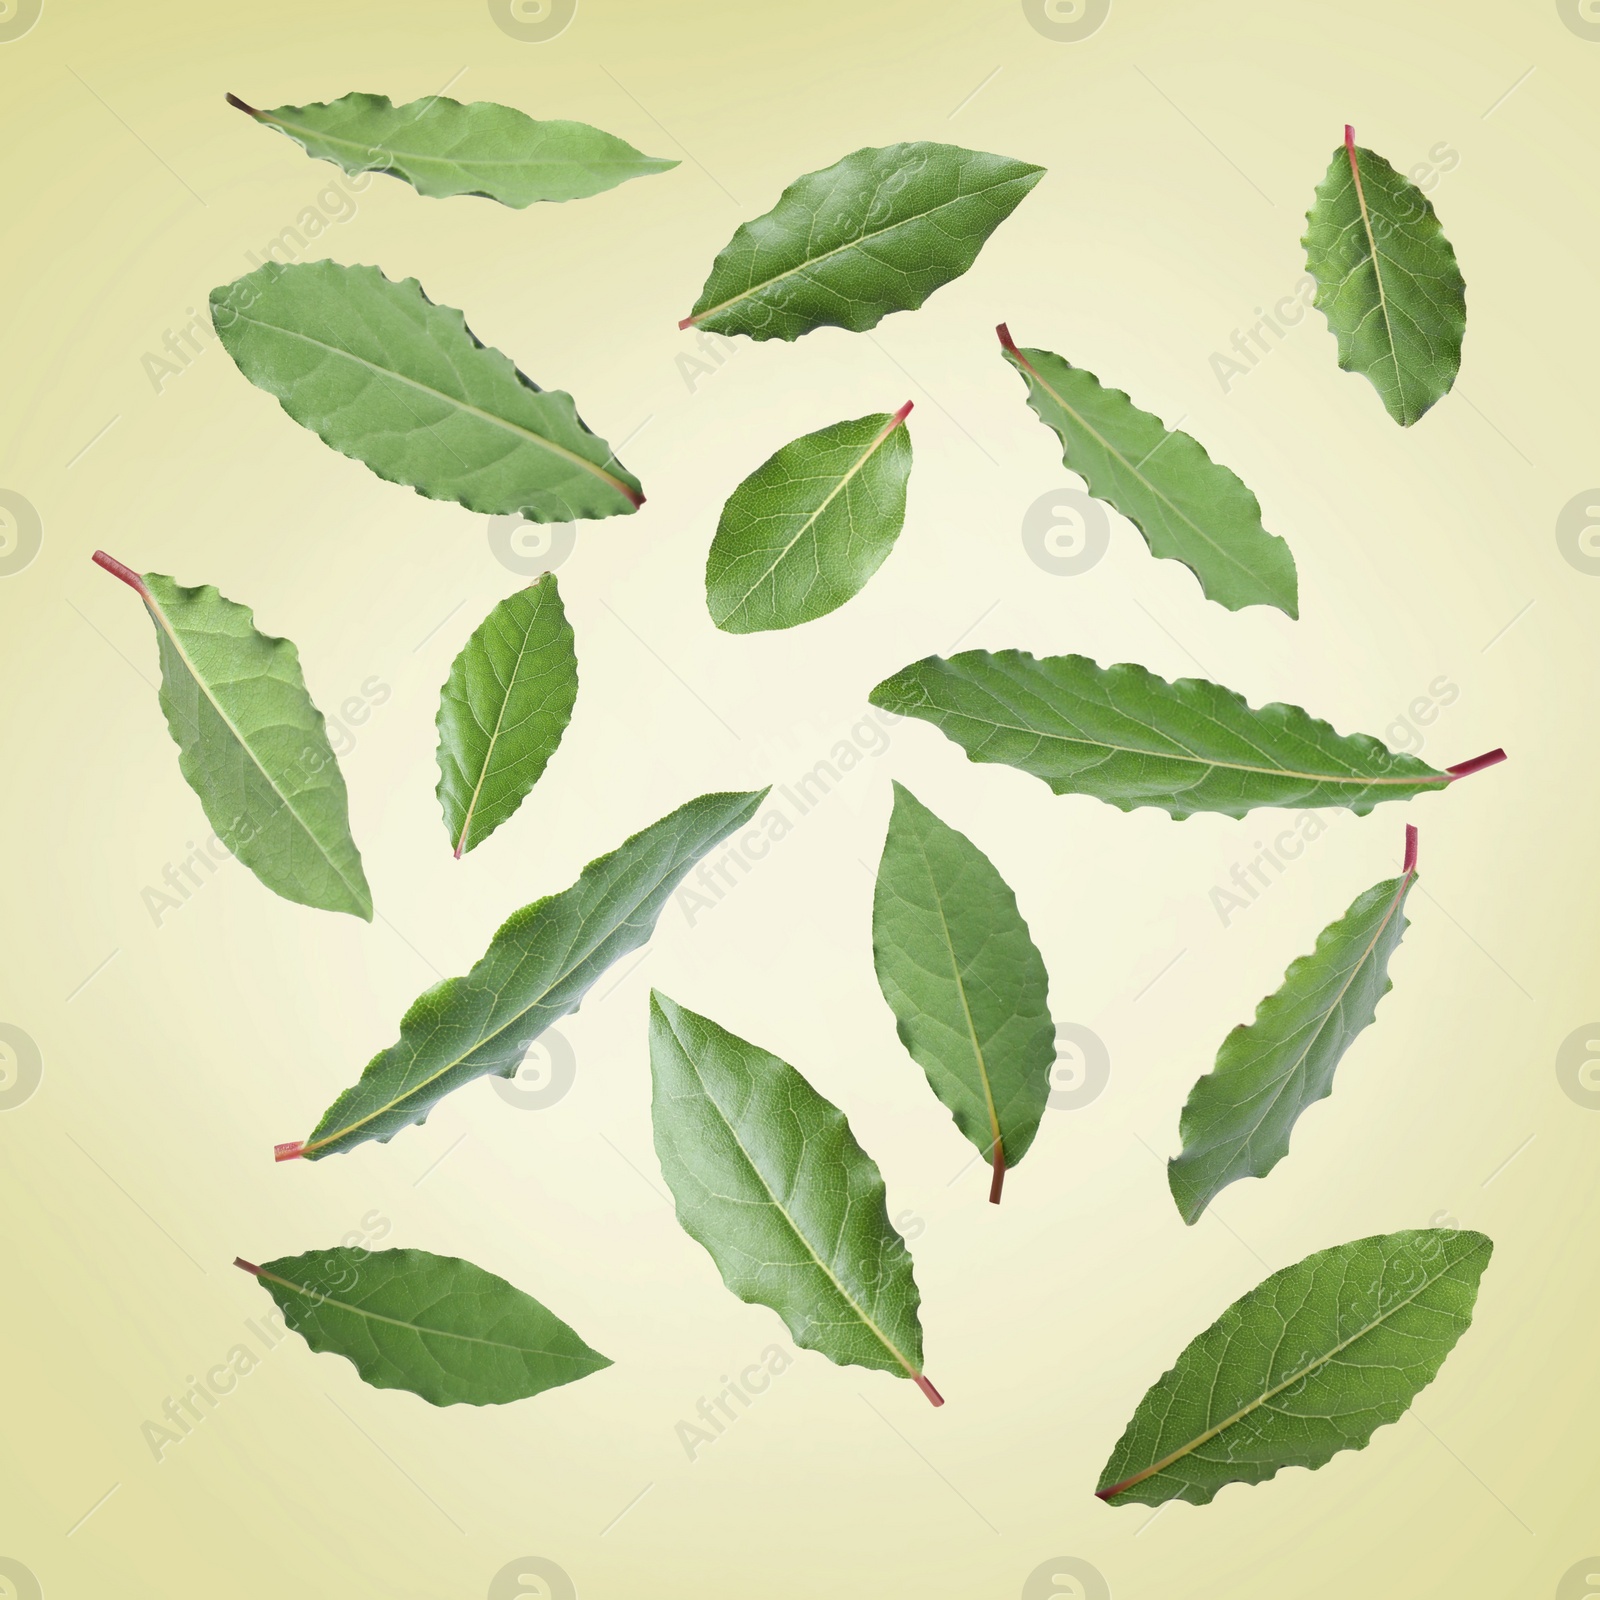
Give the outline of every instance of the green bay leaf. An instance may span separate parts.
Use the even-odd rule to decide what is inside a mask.
[[[1055,1028],[1049,1012],[1047,972],[1008,884],[982,851],[895,782],[893,809],[875,886],[872,943],[878,983],[895,1017],[899,1036],[964,1135],[993,1166],[990,1200],[998,1204],[1005,1171],[1019,1162],[1032,1144],[1048,1100],[1055,1057]]]
[[[570,720],[578,686],[574,639],[553,574],[545,574],[525,589],[497,604],[457,657],[443,688],[438,716],[440,780],[437,793],[457,859],[483,841],[516,811],[545,769]]]
[[[1265,1482],[1286,1466],[1317,1469],[1342,1450],[1364,1448],[1378,1427],[1396,1422],[1433,1378],[1470,1323],[1480,1280],[1493,1251],[1492,1240],[1477,1232],[1428,1228],[1366,1238],[1314,1254],[1272,1275],[1229,1307],[1213,1325],[1189,1344],[1175,1364],[1145,1395],[1102,1473],[1098,1497],[1112,1504],[1158,1505],[1173,1499],[1204,1505],[1226,1484]]]
[[[770,212],[741,226],[717,257],[693,313],[679,324],[718,333],[791,340],[824,325],[865,332],[891,312],[919,308],[932,292],[968,271],[990,235],[1044,175],[1043,167],[940,143],[914,142],[855,151],[830,167],[802,176],[788,187]]]
[[[159,573],[138,574],[101,551],[93,559],[138,592],[156,629],[162,677],[160,703],[179,754],[180,771],[198,796],[216,837],[272,891],[293,902],[372,920],[372,898],[349,826],[347,790],[326,733],[325,719],[309,698],[294,643],[258,632],[251,609],[223,598],[214,586],[186,587]]]
[[[447,979],[421,995],[402,1019],[400,1040],[371,1059],[358,1082],[338,1097],[307,1140],[279,1146],[278,1159],[321,1158],[375,1139],[386,1142],[406,1126],[424,1121],[436,1102],[453,1090],[487,1074],[514,1077],[530,1045],[546,1028],[577,1009],[591,986],[614,962],[648,941],[661,911],[682,878],[710,849],[754,816],[766,792],[707,794],[692,800],[587,865],[573,886],[515,911],[495,934],[486,953],[465,977]]]
[[[1382,800],[1402,800],[1446,785],[1505,757],[1499,750],[1441,772],[1366,735],[1342,735],[1300,708],[1276,702],[1254,709],[1235,691],[1201,679],[1163,680],[1137,664],[1104,667],[1077,655],[1038,658],[1010,649],[925,658],[878,684],[869,697],[873,706],[930,722],[965,749],[973,762],[1008,764],[1042,779],[1058,794],[1091,794],[1125,811],[1153,805],[1180,819],[1204,811],[1239,817],[1257,806],[1304,807],[1343,806],[1363,816]]]
[[[1292,1128],[1307,1108],[1330,1094],[1336,1069],[1358,1034],[1373,1022],[1378,1001],[1393,987],[1387,969],[1408,925],[1403,908],[1416,879],[1416,829],[1407,827],[1407,857],[1401,878],[1383,881],[1361,894],[1340,918],[1322,930],[1311,953],[1291,963],[1278,990],[1260,1001],[1253,1022],[1233,1028],[1219,1050],[1212,1071],[1196,1082],[1180,1117],[1182,1152],[1168,1163],[1169,1186],[1181,1216],[1192,1226],[1221,1189],[1243,1177],[1265,1177],[1288,1152]]]
[[[341,1247],[272,1260],[259,1266],[239,1260],[234,1264],[253,1274],[282,1310],[286,1324],[315,1351],[345,1356],[369,1386],[410,1391],[436,1406],[503,1404],[569,1383],[612,1365],[559,1317],[505,1280],[469,1262],[414,1249],[378,1251]]]
[[[592,196],[634,178],[665,172],[679,164],[676,160],[647,157],[620,138],[578,121],[534,119],[514,108],[491,102],[462,103],[439,95],[397,106],[384,95],[352,93],[332,102],[259,110],[230,94],[228,103],[297,142],[312,157],[334,163],[351,175],[374,171],[397,176],[426,197],[481,196],[520,209],[537,202],[559,202]]]
[[[914,1380],[936,1406],[943,1402],[923,1374],[919,1294],[903,1239],[889,1221],[882,1175],[854,1138],[843,1113],[818,1093],[792,1065],[653,991],[650,1021],[653,1139],[682,1226],[712,1257],[726,1285],[738,1298],[777,1310],[799,1346],[819,1352],[839,1364],[860,1365]]]
[[[1103,386],[1097,377],[1046,350],[1017,348],[1004,324],[998,329],[1005,355],[1027,384],[1029,406],[1063,443],[1065,464],[1083,479],[1091,493],[1134,522],[1155,557],[1179,561],[1195,574],[1206,597],[1233,611],[1257,604],[1272,605],[1293,618],[1298,616],[1297,574],[1287,542],[1265,529],[1257,496],[1228,468],[1213,461],[1200,442],[1181,430],[1167,430],[1157,417],[1136,407],[1124,392]]]
[[[911,408],[909,401],[901,410],[838,423],[790,441],[741,482],[725,504],[708,557],[706,579],[708,610],[717,626],[727,632],[742,633],[792,627],[833,612],[860,591],[891,552],[903,526],[912,450],[905,419]]]
[[[1427,196],[1378,154],[1355,144],[1353,130],[1346,126],[1344,147],[1336,149],[1308,216],[1304,240],[1308,270],[1318,284],[1314,304],[1322,310],[1337,341],[1340,368],[1367,376],[1393,420],[1410,427],[1451,389],[1458,373],[1466,323],[1465,284],[1453,249]]]
[[[334,449],[367,465],[377,476],[478,512],[545,522],[630,514],[644,502],[639,484],[581,419],[569,394],[539,389],[504,354],[477,341],[459,311],[429,301],[416,279],[390,280],[378,268],[323,260],[286,266],[271,262],[211,294],[211,315],[219,338],[246,378],[275,397],[288,414]]]

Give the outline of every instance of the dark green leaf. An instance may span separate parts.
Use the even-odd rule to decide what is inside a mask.
[[[924,658],[879,684],[869,698],[878,707],[931,722],[966,750],[972,761],[1011,764],[1047,782],[1054,792],[1091,794],[1125,811],[1155,805],[1177,818],[1210,811],[1237,817],[1258,806],[1303,807],[1345,806],[1363,816],[1382,800],[1408,799],[1502,758],[1500,751],[1442,773],[1365,735],[1344,736],[1297,707],[1276,703],[1253,709],[1234,691],[1200,679],[1164,680],[1133,663],[1103,668],[1081,656],[1036,657],[1013,650]]]
[[[1353,131],[1347,127],[1345,145],[1335,151],[1310,213],[1304,243],[1308,269],[1318,285],[1315,301],[1337,339],[1341,369],[1362,373],[1372,383],[1392,418],[1404,427],[1413,424],[1452,387],[1459,370],[1466,321],[1465,286],[1455,255],[1426,196],[1374,151],[1355,146]]]
[[[480,513],[519,514],[531,521],[564,521],[632,513],[644,500],[638,483],[582,421],[569,394],[541,390],[502,353],[477,341],[459,311],[430,302],[415,279],[391,281],[376,268],[322,260],[286,266],[271,262],[211,295],[212,320],[221,341],[248,380],[275,396],[288,414],[342,454],[364,462],[378,476]]]
[[[1364,1448],[1378,1427],[1395,1422],[1433,1378],[1470,1323],[1480,1279],[1493,1251],[1492,1241],[1480,1233],[1428,1228],[1363,1239],[1317,1253],[1269,1277],[1231,1306],[1184,1350],[1177,1362],[1146,1394],[1101,1475],[1100,1498],[1108,1502],[1158,1505],[1174,1498],[1205,1505],[1227,1484],[1266,1481],[1287,1465],[1318,1469],[1341,1450]]]
[[[258,1266],[239,1260],[235,1264],[254,1274],[282,1310],[286,1324],[314,1350],[346,1356],[369,1386],[409,1390],[434,1405],[507,1403],[568,1383],[612,1365],[557,1316],[503,1279],[468,1262],[412,1249],[380,1251],[343,1247],[282,1258]]]
[[[908,430],[903,425],[910,402],[898,412],[841,422],[789,442],[745,479],[726,502],[708,558],[706,581],[709,613],[718,627],[734,634],[791,627],[834,611],[859,592],[891,552],[903,525],[912,451]]]
[[[578,687],[573,635],[552,573],[496,605],[454,662],[442,692],[438,716],[440,781],[437,792],[457,858],[483,841],[516,810],[542,774],[569,722]]]
[[[1004,1172],[1021,1160],[1034,1139],[1049,1096],[1055,1056],[1055,1029],[1049,1012],[1047,972],[1011,890],[992,863],[968,838],[939,819],[896,782],[894,804],[874,895],[873,950],[879,985],[896,1018],[898,1034],[964,1135],[994,1167],[990,1198],[998,1204]]]
[[[1358,1034],[1374,1021],[1376,1004],[1392,987],[1387,968],[1405,930],[1404,904],[1415,881],[1415,828],[1407,828],[1407,860],[1402,877],[1382,882],[1362,894],[1338,920],[1321,931],[1313,952],[1292,962],[1278,991],[1259,1002],[1254,1022],[1233,1028],[1218,1052],[1213,1070],[1195,1083],[1180,1119],[1181,1154],[1168,1162],[1169,1185],[1181,1215],[1192,1225],[1221,1189],[1244,1176],[1265,1177],[1288,1152],[1291,1131],[1304,1110],[1330,1094],[1336,1069]]]
[[[352,92],[333,102],[258,110],[229,94],[229,103],[294,140],[315,158],[333,162],[352,175],[372,170],[395,175],[426,196],[478,195],[518,209],[539,201],[565,201],[595,195],[632,178],[663,172],[680,164],[674,160],[646,157],[623,140],[584,123],[560,120],[537,121],[512,108],[491,102],[461,103],[439,95],[395,107],[386,96]]]
[[[373,1057],[359,1080],[332,1104],[308,1140],[279,1147],[279,1159],[324,1157],[375,1139],[386,1142],[405,1126],[424,1121],[435,1104],[452,1090],[487,1074],[514,1077],[530,1045],[547,1027],[577,1009],[587,991],[613,962],[646,942],[675,887],[706,852],[754,816],[766,792],[708,794],[691,801],[586,866],[574,886],[517,910],[496,933],[486,953],[465,977],[445,980],[420,996],[402,1020],[400,1041]]]
[[[942,1403],[921,1372],[920,1298],[903,1240],[889,1222],[880,1170],[857,1144],[842,1113],[785,1062],[653,991],[650,1030],[655,1145],[684,1230],[710,1253],[728,1287],[740,1300],[769,1306],[781,1315],[798,1345],[821,1352],[837,1363],[861,1365],[915,1380],[935,1404]]]
[[[865,331],[893,311],[919,308],[932,292],[968,271],[989,236],[1044,175],[1040,166],[944,144],[917,142],[857,150],[830,167],[799,178],[785,190],[772,211],[740,227],[717,258],[693,313],[679,324],[721,333],[790,340],[823,325]]]
[[[101,552],[94,559],[139,593],[155,626],[162,670],[161,706],[179,752],[180,771],[198,796],[216,837],[270,889],[290,901],[372,920],[372,898],[349,826],[347,793],[320,714],[307,693],[295,645],[257,631],[251,609],[223,598],[214,586],[188,588],[159,573],[138,574]]]
[[[1017,349],[1003,323],[998,330],[1007,358],[1026,381],[1029,407],[1056,433],[1064,448],[1064,463],[1083,478],[1091,494],[1107,502],[1137,526],[1154,556],[1180,561],[1196,575],[1207,598],[1235,611],[1254,604],[1273,605],[1293,618],[1298,616],[1297,575],[1287,542],[1265,530],[1259,500],[1230,469],[1212,461],[1203,446],[1186,432],[1166,429],[1157,417],[1136,407],[1123,391],[1103,387],[1098,378],[1045,349]]]

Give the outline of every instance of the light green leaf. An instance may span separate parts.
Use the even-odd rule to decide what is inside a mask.
[[[257,631],[251,609],[223,598],[213,586],[187,588],[158,573],[138,574],[101,551],[93,559],[140,595],[156,628],[162,675],[160,703],[179,753],[180,771],[198,796],[217,839],[270,889],[289,901],[372,920],[372,898],[349,826],[347,793],[320,714],[307,693],[295,645]]]
[[[1451,389],[1458,373],[1466,323],[1465,286],[1455,255],[1425,194],[1375,152],[1355,145],[1352,128],[1345,128],[1345,145],[1335,151],[1307,219],[1307,268],[1318,284],[1315,302],[1337,338],[1340,368],[1367,376],[1394,421],[1409,427]]]
[[[568,725],[578,688],[574,640],[553,574],[545,574],[525,589],[497,604],[457,657],[443,688],[438,716],[440,781],[437,792],[457,859],[476,846],[514,813],[538,780]]]
[[[1341,918],[1321,931],[1313,952],[1292,962],[1278,991],[1259,1002],[1254,1022],[1233,1028],[1218,1052],[1213,1070],[1195,1083],[1181,1116],[1182,1153],[1168,1162],[1169,1186],[1182,1217],[1192,1226],[1218,1192],[1241,1177],[1265,1177],[1288,1152],[1292,1129],[1306,1108],[1329,1095],[1337,1066],[1360,1032],[1374,1021],[1376,1004],[1392,987],[1387,968],[1407,926],[1403,908],[1416,877],[1416,829],[1408,826],[1405,868],[1400,878],[1382,882],[1360,895]]]
[[[454,500],[476,513],[514,514],[539,523],[629,514],[644,502],[639,484],[580,418],[569,394],[539,389],[503,354],[478,342],[459,311],[430,302],[415,279],[392,282],[376,268],[317,261],[286,266],[270,261],[234,283],[211,291],[212,320],[221,341],[247,379],[276,397],[286,412],[337,451],[365,463],[376,475],[435,499]]]
[[[789,442],[745,479],[726,502],[708,558],[706,578],[708,608],[716,626],[734,634],[791,627],[834,611],[859,592],[891,552],[903,525],[912,451],[904,421],[912,407],[909,401],[900,411],[841,422]]]
[[[895,1015],[899,1036],[964,1135],[993,1166],[990,1200],[998,1204],[1005,1171],[1020,1161],[1034,1139],[1050,1093],[1056,1033],[1049,1011],[1047,973],[1011,890],[992,863],[968,838],[936,817],[899,783],[894,784],[894,804],[874,895],[873,953],[880,988]]]
[[[296,141],[313,157],[339,165],[347,174],[382,171],[408,182],[424,196],[479,195],[519,209],[540,201],[560,202],[591,196],[638,177],[660,173],[679,165],[675,160],[647,157],[619,138],[581,122],[558,120],[536,121],[518,110],[491,102],[461,103],[439,95],[395,107],[385,96],[353,92],[333,102],[258,110],[230,94],[228,103]]]
[[[1003,323],[998,330],[1005,354],[1027,384],[1029,406],[1063,443],[1065,464],[1083,478],[1090,492],[1135,523],[1155,557],[1180,561],[1197,576],[1205,596],[1231,610],[1264,603],[1298,617],[1297,575],[1287,542],[1265,530],[1258,498],[1230,469],[1212,461],[1203,446],[1186,432],[1166,429],[1157,417],[1136,407],[1124,392],[1104,387],[1095,376],[1044,349],[1018,349]]]
[[[655,1146],[683,1228],[709,1252],[728,1288],[741,1299],[777,1310],[799,1346],[818,1351],[839,1364],[860,1365],[915,1380],[935,1405],[943,1402],[923,1375],[919,1296],[905,1243],[889,1221],[881,1172],[857,1143],[842,1112],[819,1094],[791,1065],[653,991],[650,1028]]]
[[[1077,655],[1040,658],[1014,650],[925,658],[883,681],[870,694],[872,705],[931,722],[966,750],[971,760],[1012,765],[1047,782],[1055,793],[1091,794],[1125,811],[1153,805],[1180,819],[1204,811],[1239,817],[1257,806],[1304,807],[1344,806],[1363,816],[1380,801],[1408,799],[1504,758],[1500,750],[1442,772],[1367,735],[1344,736],[1299,708],[1279,703],[1253,709],[1235,691],[1195,678],[1169,682],[1132,663],[1105,668]]]
[[[706,794],[691,801],[587,865],[573,886],[515,911],[496,933],[486,953],[464,978],[447,979],[421,995],[402,1020],[400,1041],[375,1055],[358,1081],[333,1103],[307,1141],[279,1146],[277,1159],[321,1158],[375,1139],[386,1142],[405,1126],[424,1121],[436,1102],[455,1089],[486,1074],[514,1077],[530,1045],[546,1028],[577,1009],[588,990],[611,964],[648,941],[660,912],[683,877],[711,848],[754,816],[766,792]]]
[[[838,326],[857,332],[872,328],[888,313],[920,307],[932,292],[968,271],[989,236],[1043,176],[1043,167],[939,143],[917,142],[857,150],[830,167],[801,177],[787,188],[772,211],[740,227],[718,257],[692,314],[679,324],[719,333],[791,340],[820,326]]]
[[[612,1365],[559,1317],[502,1278],[466,1261],[413,1249],[379,1251],[342,1247],[276,1259],[259,1266],[238,1259],[234,1264],[254,1275],[282,1310],[286,1324],[314,1350],[346,1357],[372,1387],[409,1390],[435,1406],[503,1404],[567,1384]]]
[[[1101,1475],[1099,1498],[1110,1503],[1157,1505],[1176,1498],[1204,1505],[1227,1483],[1261,1483],[1289,1465],[1318,1469],[1342,1449],[1363,1449],[1379,1426],[1394,1423],[1435,1376],[1471,1320],[1480,1279],[1493,1251],[1492,1241],[1480,1233],[1429,1228],[1367,1238],[1318,1252],[1268,1278],[1236,1302],[1184,1350],[1173,1367],[1146,1394]]]

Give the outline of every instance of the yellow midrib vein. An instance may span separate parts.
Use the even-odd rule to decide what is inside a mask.
[[[1409,409],[1406,404],[1401,374],[1398,350],[1394,336],[1378,249],[1366,200],[1354,142],[1347,144],[1346,150],[1361,219],[1368,243],[1391,360],[1395,370],[1396,388],[1403,415],[1402,422],[1409,421]]]

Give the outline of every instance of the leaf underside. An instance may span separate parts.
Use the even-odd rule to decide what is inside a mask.
[[[442,690],[438,716],[440,780],[437,791],[449,837],[459,856],[472,850],[513,814],[543,773],[570,720],[578,685],[574,639],[553,574],[544,574],[535,583],[497,604],[457,657]]]
[[[882,1176],[855,1140],[842,1112],[819,1094],[793,1067],[660,994],[652,993],[650,1035],[655,1146],[683,1228],[710,1254],[729,1290],[744,1301],[769,1306],[783,1318],[797,1344],[834,1360],[916,1378],[923,1362],[918,1293],[905,1243],[889,1221]]]
[[[1466,323],[1465,286],[1454,252],[1427,197],[1378,153],[1354,146],[1360,184],[1352,170],[1350,149],[1336,149],[1307,218],[1307,268],[1318,284],[1314,301],[1337,339],[1340,368],[1367,376],[1393,420],[1409,427],[1451,389],[1459,370]]]
[[[933,291],[968,271],[989,236],[1043,176],[1043,167],[939,143],[917,142],[857,150],[830,167],[801,177],[788,187],[770,212],[741,226],[718,256],[691,316],[684,323],[717,333],[792,340],[822,325],[866,331],[891,312],[919,308]]]
[[[445,980],[419,997],[402,1020],[400,1041],[373,1057],[358,1082],[338,1097],[298,1153],[315,1160],[374,1139],[386,1142],[403,1128],[423,1120],[448,1092],[487,1074],[514,1077],[531,1043],[548,1027],[577,1008],[590,987],[613,962],[648,941],[660,912],[683,877],[711,848],[754,816],[766,792],[708,794],[691,801],[586,866],[573,886],[515,911],[494,936],[485,954],[465,977]]]
[[[647,157],[619,138],[581,122],[558,120],[538,121],[513,108],[491,102],[461,103],[439,95],[397,106],[381,95],[350,93],[335,101],[251,112],[256,120],[289,136],[314,158],[332,162],[351,175],[372,171],[389,173],[428,197],[479,196],[519,209],[537,202],[561,202],[591,196],[638,177],[664,172],[680,164],[675,160]]]
[[[1403,907],[1417,876],[1415,872],[1377,884],[1359,896],[1342,917],[1322,930],[1311,953],[1292,962],[1279,989],[1259,1002],[1254,1021],[1232,1029],[1219,1050],[1213,1070],[1195,1083],[1180,1118],[1181,1154],[1168,1163],[1169,1186],[1183,1219],[1192,1225],[1220,1190],[1242,1177],[1264,1178],[1288,1152],[1293,1126],[1308,1107],[1330,1094],[1336,1069],[1358,1034],[1373,1022],[1378,1001],[1392,988],[1387,967],[1407,928]]]
[[[314,1350],[346,1357],[372,1387],[408,1390],[434,1405],[508,1403],[574,1381],[611,1365],[567,1324],[526,1293],[472,1263],[413,1249],[380,1251],[341,1247],[277,1259],[257,1268],[258,1280],[282,1309],[286,1323]]]
[[[1155,557],[1179,561],[1193,572],[1207,598],[1233,611],[1259,604],[1274,606],[1293,618],[1298,616],[1297,573],[1287,542],[1265,530],[1258,498],[1230,469],[1213,461],[1203,446],[1185,431],[1167,430],[1157,417],[1136,407],[1124,392],[1103,386],[1095,376],[1046,350],[1025,349],[1005,354],[1027,383],[1029,407],[1061,439],[1065,464],[1083,478],[1090,492],[1135,523]]]
[[[879,985],[896,1019],[898,1035],[963,1134],[983,1155],[1003,1172],[1023,1159],[1035,1136],[1049,1096],[1055,1056],[1055,1029],[1049,1012],[1047,972],[1008,884],[977,846],[922,805],[909,791],[895,782],[893,811],[876,881],[873,916],[873,954]]]
[[[971,761],[1012,765],[1047,782],[1056,794],[1090,794],[1125,811],[1153,805],[1180,819],[1204,811],[1239,817],[1255,807],[1345,807],[1363,816],[1382,800],[1398,800],[1448,785],[1451,777],[1366,735],[1342,735],[1299,708],[1276,702],[1254,709],[1236,692],[1200,679],[1163,680],[1136,664],[1101,667],[1083,656],[1038,657],[1012,650],[925,658],[880,683],[869,696],[876,707],[929,721],[966,750]]]
[[[322,260],[285,266],[272,261],[211,295],[212,320],[221,341],[246,378],[275,397],[290,416],[340,453],[362,462],[381,478],[411,487],[428,498],[455,501],[475,512],[521,516],[537,523],[630,514],[643,502],[640,486],[578,415],[570,395],[538,388],[504,354],[479,342],[458,310],[430,302],[416,279],[389,280],[379,269]]]
[[[884,413],[835,424],[787,443],[741,483],[726,502],[707,560],[707,604],[712,619],[724,632],[743,633],[792,627],[833,612],[860,591],[891,552],[903,526],[912,452],[909,435],[900,418]]]
[[[1112,1504],[1158,1505],[1177,1498],[1203,1506],[1227,1483],[1261,1483],[1289,1465],[1317,1469],[1342,1450],[1364,1448],[1378,1427],[1395,1422],[1433,1378],[1470,1322],[1481,1277],[1494,1247],[1478,1232],[1429,1229],[1374,1236],[1316,1253],[1272,1275],[1237,1301],[1185,1349],[1175,1364],[1145,1395],[1101,1475],[1098,1496]]]
[[[156,627],[162,675],[160,703],[179,753],[180,770],[199,798],[216,837],[274,893],[301,904],[372,920],[372,898],[349,826],[347,791],[320,714],[309,697],[294,644],[258,632],[250,609],[223,598],[213,586],[186,588],[160,573],[144,574],[145,605]]]

